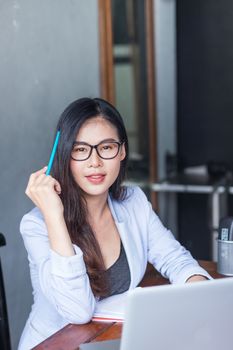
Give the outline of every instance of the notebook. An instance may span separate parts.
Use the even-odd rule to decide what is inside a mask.
[[[80,350],[140,350],[144,349],[149,350],[166,350],[170,349],[177,350],[217,350],[221,349],[228,350],[233,350],[233,337],[232,333],[233,323],[233,278],[224,278],[222,279],[192,283],[188,283],[183,285],[170,285],[140,288],[128,292],[125,311],[125,320],[121,340],[113,340],[84,344],[80,345]]]
[[[123,293],[106,298],[98,302],[92,319],[93,321],[116,322],[123,322],[124,318],[124,311],[126,302],[127,294],[129,292],[124,292],[126,293]]]

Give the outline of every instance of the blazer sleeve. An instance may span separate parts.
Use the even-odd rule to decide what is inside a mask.
[[[36,297],[36,292],[40,289],[45,296],[53,305],[59,314],[63,317],[70,323],[77,323],[79,324],[88,322],[91,318],[93,314],[95,306],[95,298],[92,292],[87,274],[82,252],[78,246],[74,245],[75,255],[71,257],[67,257],[61,256],[51,249],[49,243],[46,226],[42,217],[38,217],[29,213],[24,216],[20,225],[20,229],[28,255],[32,283]]]
[[[146,211],[147,222],[148,242],[147,248],[148,260],[163,276],[169,279],[171,283],[184,283],[190,277],[194,275],[203,275],[209,279],[213,279],[198,263],[191,255],[189,251],[184,248],[174,237],[170,230],[166,229],[161,222],[159,218],[153,210],[151,204],[147,199],[141,190],[141,196],[145,197],[140,199],[145,203],[144,207]]]

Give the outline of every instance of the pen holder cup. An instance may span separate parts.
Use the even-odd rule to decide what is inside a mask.
[[[223,241],[219,239],[218,242],[218,254],[217,269],[218,273],[228,276],[233,276],[233,241]]]

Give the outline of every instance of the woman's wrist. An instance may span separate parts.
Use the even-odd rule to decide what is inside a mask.
[[[62,210],[60,211],[50,211],[43,214],[44,218],[45,221],[47,225],[60,224],[66,223],[65,222],[64,215]]]
[[[65,221],[64,216],[55,214],[56,215],[50,215],[45,218],[45,222],[47,227],[50,244],[51,248],[60,255],[63,256],[71,256],[75,255],[75,253]]]

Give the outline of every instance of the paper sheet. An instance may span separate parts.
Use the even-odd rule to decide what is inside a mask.
[[[125,306],[126,302],[127,292],[120,294],[109,297],[100,301],[96,303],[96,309],[94,315],[92,319],[94,321],[100,321],[119,322],[123,322],[124,320],[124,314]]]

